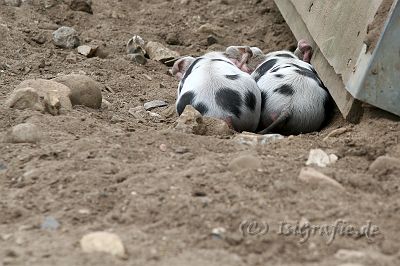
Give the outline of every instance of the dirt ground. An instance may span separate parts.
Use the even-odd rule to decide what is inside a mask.
[[[399,170],[388,168],[373,172],[368,167],[378,156],[385,155],[400,158],[400,124],[393,116],[368,107],[360,124],[352,126],[338,117],[322,132],[301,135],[254,147],[240,145],[228,136],[202,136],[180,133],[171,128],[176,118],[136,120],[127,110],[151,100],[160,99],[168,102],[170,106],[153,110],[162,115],[175,103],[177,81],[168,72],[168,66],[150,60],[143,66],[130,62],[125,56],[125,43],[136,33],[148,41],[158,41],[183,54],[200,55],[209,49],[216,50],[235,44],[259,46],[263,51],[293,49],[296,42],[272,0],[185,0],[111,1],[93,0],[93,14],[72,10],[62,1],[53,1],[53,6],[45,8],[44,4],[52,1],[25,1],[21,7],[0,6],[0,134],[4,134],[10,127],[23,122],[32,122],[40,127],[45,136],[39,144],[22,144],[0,143],[0,265],[267,265],[400,265],[400,225]],[[5,108],[3,104],[7,96],[21,81],[31,78],[51,78],[68,73],[85,73],[113,90],[103,90],[103,98],[112,103],[108,109],[94,110],[79,106],[66,115],[54,116],[30,110],[21,111]],[[358,228],[369,223],[379,228],[379,232],[368,239],[366,235],[357,236],[339,235],[329,243],[327,236],[314,235],[302,244],[298,234],[279,234],[279,224],[284,221],[293,225],[307,221],[313,225],[331,225],[341,220]],[[72,26],[79,32],[82,43],[104,45],[108,58],[87,58],[72,50],[57,49],[51,41],[51,33],[60,25]],[[339,157],[338,161],[325,168],[315,168],[341,184],[342,188],[330,185],[309,183],[299,180],[300,168],[304,168],[310,149],[320,148]],[[83,253],[79,243],[83,235],[95,231],[108,231],[120,235],[128,256],[121,260],[105,253]],[[251,155],[261,160],[261,167],[242,171],[232,170],[229,164],[241,155]],[[269,233],[250,235],[246,226],[246,220],[269,224]],[[210,23],[219,42],[208,47],[207,38],[210,33],[199,31],[199,26]],[[61,224],[57,230],[41,229],[45,217],[53,217]],[[344,134],[324,140],[328,133],[339,127],[349,128]],[[77,56],[77,62],[65,60],[71,52]]]

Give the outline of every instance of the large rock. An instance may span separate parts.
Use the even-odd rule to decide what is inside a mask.
[[[40,99],[39,94],[36,89],[29,87],[25,87],[27,88],[20,88],[13,91],[7,99],[5,103],[6,106],[10,108],[23,109],[31,109],[41,111],[43,111],[44,107],[43,104]]]
[[[74,28],[63,26],[53,32],[53,41],[56,46],[63,48],[72,49],[78,46],[79,46],[80,42],[78,35],[78,34]]]
[[[80,244],[83,251],[88,253],[95,252],[105,252],[120,258],[125,258],[126,254],[124,246],[121,240],[118,235],[112,233],[100,231],[99,232],[95,232],[87,234],[80,239]]]
[[[70,98],[72,105],[83,105],[92,108],[97,109],[101,108],[102,98],[101,89],[103,85],[89,77],[84,75],[76,74],[68,74],[70,75],[61,76],[52,80],[59,83],[60,83],[68,87],[70,90],[69,98]]]
[[[22,82],[16,87],[14,91],[16,91],[20,89],[29,87],[34,89],[38,94],[40,98],[44,100],[45,107],[47,111],[54,115],[62,113],[66,111],[72,110],[72,105],[70,100],[69,95],[71,91],[68,87],[60,83],[51,80],[39,79],[30,79]]]
[[[4,142],[17,143],[36,143],[40,141],[42,137],[42,133],[40,130],[40,128],[33,124],[29,123],[23,123],[15,126],[8,130],[3,140]]]

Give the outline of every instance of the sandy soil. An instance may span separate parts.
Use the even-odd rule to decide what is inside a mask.
[[[383,112],[368,107],[360,124],[352,126],[338,117],[322,132],[295,136],[257,147],[242,146],[227,136],[200,136],[176,132],[171,127],[176,119],[174,115],[161,119],[135,119],[127,110],[154,99],[166,100],[170,106],[153,110],[164,116],[174,103],[177,83],[163,64],[149,60],[144,66],[128,61],[125,56],[125,42],[136,33],[146,40],[158,41],[183,54],[199,55],[209,49],[216,50],[232,44],[255,45],[266,51],[277,49],[293,49],[296,42],[272,0],[217,0],[213,1],[179,0],[118,1],[98,0],[93,2],[93,14],[70,10],[67,4],[57,1],[48,9],[42,4],[52,1],[32,1],[19,7],[0,6],[0,133],[21,122],[31,122],[39,125],[46,137],[38,144],[20,144],[0,143],[0,265],[295,265],[400,265],[400,225],[399,170],[387,168],[373,172],[368,167],[378,156],[385,155],[400,158],[399,121]],[[103,90],[103,97],[111,103],[111,108],[98,110],[77,106],[67,115],[55,116],[27,110],[19,111],[2,107],[6,97],[18,83],[29,78],[51,78],[68,73],[85,73],[115,91]],[[301,235],[279,235],[279,224],[283,221],[293,224],[308,222],[313,225],[332,225],[340,219],[358,228],[371,222],[380,232],[369,239],[365,236],[338,236],[329,244],[326,236],[313,235],[304,243],[300,243]],[[75,64],[64,59],[72,52],[56,48],[51,40],[51,34],[58,25],[73,26],[79,33],[83,43],[103,45],[109,56],[103,60],[97,57],[88,59],[72,51],[78,57]],[[104,253],[83,253],[79,243],[82,236],[93,231],[110,231],[120,236],[129,255],[124,261]],[[300,168],[304,168],[310,149],[320,148],[339,157],[337,162],[325,168],[315,168],[341,184],[343,189],[331,185],[306,183],[298,179]],[[243,171],[232,170],[229,164],[241,155],[251,155],[262,162],[260,167]],[[249,235],[244,221],[267,222],[271,230],[265,235]],[[208,33],[197,30],[205,23],[211,23],[219,42],[209,47],[207,41]],[[61,224],[57,230],[40,229],[43,220],[51,215]],[[342,135],[323,140],[329,132],[341,126],[350,129]]]

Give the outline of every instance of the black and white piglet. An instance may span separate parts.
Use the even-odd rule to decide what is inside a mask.
[[[333,111],[333,101],[327,89],[319,77],[313,66],[309,64],[312,54],[311,46],[307,44],[304,40],[301,40],[295,53],[303,57],[301,61],[294,53],[287,51],[278,51],[269,53],[264,55],[260,49],[255,47],[251,47],[251,56],[247,55],[242,55],[249,59],[246,66],[242,68],[245,71],[255,69],[251,74],[261,91],[262,101],[259,129],[259,133],[263,134],[274,132],[288,135],[293,134],[307,133],[321,129],[329,119]],[[239,47],[230,47],[226,49],[236,49]]]
[[[237,131],[256,131],[259,122],[261,105],[261,93],[254,79],[247,73],[242,72],[238,67],[242,67],[243,62],[231,58],[229,54],[220,52],[211,52],[197,58],[189,57],[182,58],[175,62],[171,72],[180,80],[176,105],[177,112],[180,116],[186,105],[191,105],[203,115],[221,119],[227,122],[231,127]],[[243,54],[251,54],[250,50]],[[248,60],[245,56],[244,61]]]

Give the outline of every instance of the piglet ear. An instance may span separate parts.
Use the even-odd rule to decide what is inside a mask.
[[[195,59],[195,58],[188,56],[190,57],[184,57],[176,61],[173,66],[171,70],[171,73],[179,80],[181,80],[189,67],[193,62]]]

